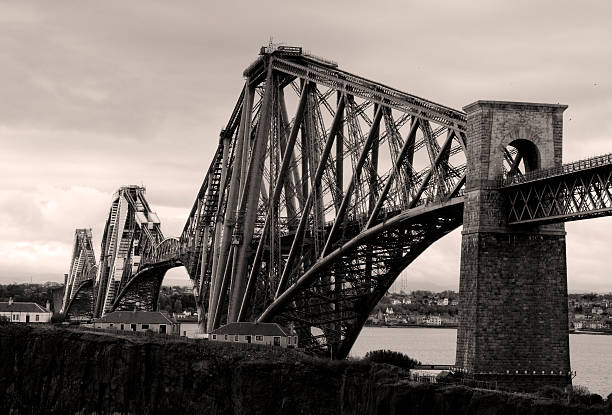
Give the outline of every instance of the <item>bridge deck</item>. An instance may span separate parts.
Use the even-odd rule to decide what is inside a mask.
[[[504,178],[500,183],[500,187],[505,194],[509,205],[508,223],[512,224],[539,223],[537,224],[556,223],[612,215],[612,154],[605,155],[566,164],[553,168],[533,171],[521,176],[517,175]]]
[[[500,187],[509,187],[556,177],[564,176],[570,174],[605,166],[612,164],[612,153],[602,155],[582,160],[572,162],[555,167],[546,169],[542,169],[529,172],[523,175],[513,175],[502,178],[500,182]]]

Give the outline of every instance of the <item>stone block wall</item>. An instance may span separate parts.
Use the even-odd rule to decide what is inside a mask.
[[[502,176],[504,148],[517,140],[530,143],[536,149],[538,169],[561,165],[562,143],[562,116],[565,106],[555,105],[488,101],[479,101],[464,108],[468,114],[466,196],[462,242],[460,289],[461,303],[457,347],[456,364],[473,374],[488,377],[499,375],[500,382],[508,379],[507,373],[522,372],[521,383],[530,387],[541,382],[545,385],[552,371],[556,384],[570,382],[566,374],[570,371],[568,334],[565,230],[563,224],[540,226],[535,225],[507,226],[507,207],[503,192],[499,190],[499,181]],[[526,380],[525,372],[539,374],[532,380]]]

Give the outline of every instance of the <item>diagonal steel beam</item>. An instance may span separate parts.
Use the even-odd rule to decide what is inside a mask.
[[[372,126],[363,147],[357,164],[355,168],[348,188],[344,196],[333,225],[323,249],[321,253],[321,258],[325,256],[331,247],[334,235],[341,224],[342,224],[355,187],[355,183],[359,178],[361,174],[362,168],[365,162],[377,130],[375,127],[379,125],[382,118],[383,108],[381,105],[376,112]]]
[[[283,292],[290,274],[293,270],[294,261],[301,247],[305,228],[310,212],[314,200],[315,192],[310,192],[305,204],[299,224],[282,274],[277,288],[275,297],[277,297]],[[331,151],[335,136],[339,129],[343,116],[345,104],[345,98],[338,102],[339,107],[333,120],[323,152],[321,155],[315,176],[314,183],[315,188],[319,186],[321,181],[328,158]]]

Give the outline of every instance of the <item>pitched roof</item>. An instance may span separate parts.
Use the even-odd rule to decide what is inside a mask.
[[[291,335],[290,331],[275,323],[263,323],[241,322],[237,322],[224,325],[211,332],[212,334],[231,335],[253,335],[276,336],[287,336]]]
[[[139,324],[176,324],[175,320],[166,314],[161,312],[133,311],[116,311],[107,314],[101,318],[93,321],[99,323],[116,323]]]
[[[29,302],[13,302],[10,306],[8,302],[0,302],[0,312],[21,312],[44,313],[51,313],[37,303]]]

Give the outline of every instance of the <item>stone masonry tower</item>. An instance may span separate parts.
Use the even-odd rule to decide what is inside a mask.
[[[534,390],[545,384],[564,386],[571,383],[569,353],[565,231],[563,224],[545,225],[507,225],[505,201],[499,187],[499,179],[503,176],[505,155],[517,154],[525,171],[557,166],[562,164],[562,115],[567,106],[559,105],[489,101],[478,101],[464,108],[467,114],[467,169],[460,275],[460,324],[458,330],[456,364],[478,379],[496,381],[499,385],[521,390]]]

